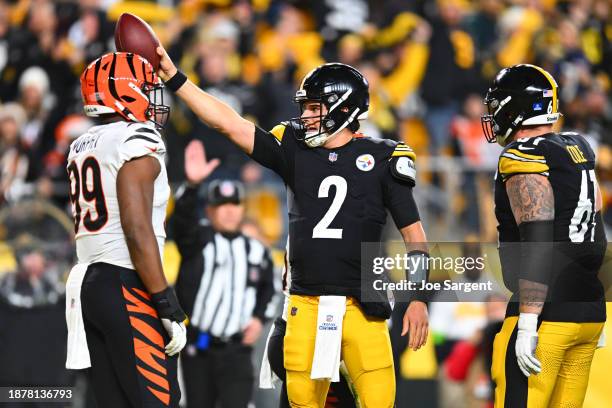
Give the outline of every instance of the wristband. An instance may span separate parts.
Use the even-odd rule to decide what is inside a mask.
[[[187,317],[180,305],[174,291],[171,287],[168,287],[160,292],[151,295],[151,300],[160,318],[166,318],[178,322],[183,322]]]
[[[420,250],[413,250],[407,254],[408,262],[408,267],[405,272],[406,274],[406,280],[414,282],[418,282],[419,284],[423,281],[427,282],[429,274],[429,265],[428,263],[429,255],[427,252]]]
[[[173,92],[174,92],[178,91],[181,86],[186,82],[188,78],[187,77],[182,71],[178,70],[177,70],[176,74],[171,78],[167,81],[165,82],[165,86]]]
[[[518,330],[525,330],[531,332],[537,332],[538,319],[539,315],[534,313],[520,313],[518,323]]]
[[[427,252],[420,250],[413,250],[407,254],[410,263],[406,271],[406,280],[412,282],[416,282],[420,288],[423,281],[427,283],[429,276],[429,255]],[[417,289],[411,293],[410,301],[417,300],[428,304],[429,296],[428,291]]]

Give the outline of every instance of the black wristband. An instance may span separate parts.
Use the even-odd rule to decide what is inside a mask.
[[[180,305],[174,291],[171,287],[167,287],[165,290],[151,295],[151,299],[154,307],[158,313],[159,317],[168,319],[179,322],[183,322],[187,317]]]
[[[174,76],[164,83],[167,88],[174,92],[178,91],[181,86],[186,82],[188,78],[187,77],[182,71],[178,70]]]
[[[429,255],[427,252],[420,250],[413,250],[407,254],[408,258],[412,258],[406,272],[406,280],[412,282],[416,282],[419,288],[421,286],[423,281],[428,283],[429,275]],[[411,292],[409,303],[414,300],[416,300],[428,303],[430,296],[429,291],[425,290],[417,289]]]

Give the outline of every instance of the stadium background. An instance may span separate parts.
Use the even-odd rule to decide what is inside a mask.
[[[499,147],[485,143],[480,126],[481,100],[487,84],[501,67],[523,62],[539,64],[559,81],[562,121],[557,128],[578,131],[587,136],[598,156],[598,174],[606,205],[612,202],[612,5],[609,0],[384,0],[285,0],[170,0],[127,2],[107,0],[53,1],[43,0],[0,0],[0,385],[57,385],[83,381],[62,370],[65,348],[62,283],[74,259],[65,159],[70,142],[92,124],[82,114],[78,77],[87,63],[113,48],[114,22],[122,12],[133,12],[151,23],[170,54],[193,81],[266,129],[299,113],[290,101],[304,73],[327,60],[354,64],[370,81],[371,111],[361,131],[367,135],[405,141],[416,150],[419,173],[417,196],[428,238],[433,241],[496,242],[491,190]],[[246,229],[282,253],[286,231],[284,188],[279,178],[254,163],[221,136],[196,120],[181,104],[172,101],[171,120],[164,132],[168,149],[168,173],[173,188],[183,182],[183,149],[193,137],[204,141],[209,158],[220,157],[223,165],[213,176],[242,179],[248,190]],[[402,356],[402,389],[398,391],[398,406],[405,406],[406,392],[420,400],[417,389],[435,393],[438,377],[433,338],[426,350]],[[608,368],[612,363],[612,351],[607,348],[597,351],[585,407],[611,406]],[[170,236],[165,255],[165,271],[174,280],[179,260]],[[468,395],[478,395],[478,380],[459,383]],[[256,394],[257,407],[272,406],[269,391]],[[612,211],[604,216],[609,235],[612,231]],[[470,397],[470,406],[485,406],[484,401]],[[388,240],[399,238],[389,229]]]

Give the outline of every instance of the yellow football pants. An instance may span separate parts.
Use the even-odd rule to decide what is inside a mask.
[[[538,345],[536,349],[536,356],[542,364],[542,373],[525,377],[519,369],[515,353],[518,317],[509,317],[504,320],[502,328],[494,339],[491,373],[496,386],[495,391],[495,408],[543,408],[547,407],[564,408],[582,407],[588,384],[591,363],[604,323],[579,323],[543,321],[538,330]]]
[[[349,375],[355,387],[362,408],[390,408],[394,406],[395,394],[395,379],[391,346],[388,329],[385,321],[381,319],[373,319],[366,317],[356,301],[347,297],[346,311],[343,322],[341,353]],[[289,301],[287,328],[284,340],[284,363],[286,371],[286,383],[289,400],[291,407],[323,408],[329,386],[329,381],[315,380],[310,379],[317,327],[318,297],[310,296],[291,295]]]

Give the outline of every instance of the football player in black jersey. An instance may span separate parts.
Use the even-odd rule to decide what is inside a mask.
[[[606,319],[604,289],[597,276],[607,246],[601,214],[602,200],[595,174],[595,155],[584,137],[576,133],[553,133],[552,126],[559,119],[557,83],[549,73],[537,66],[522,64],[504,69],[498,74],[485,98],[489,113],[482,118],[483,129],[489,142],[497,142],[504,147],[499,159],[495,183],[495,211],[499,226],[499,250],[505,284],[513,293],[503,326],[494,343],[492,367],[492,377],[496,384],[495,407],[533,407],[582,406],[587,387],[591,362]]]
[[[363,407],[392,408],[395,397],[395,383],[392,354],[386,320],[390,315],[389,302],[371,303],[361,301],[361,243],[380,241],[388,209],[407,244],[425,243],[426,239],[412,193],[415,180],[414,153],[407,145],[386,140],[376,140],[357,134],[360,119],[367,115],[369,100],[367,80],[355,69],[345,64],[325,64],[310,72],[303,81],[295,99],[302,109],[301,117],[278,126],[268,132],[241,117],[228,106],[201,90],[178,71],[163,49],[158,48],[161,59],[160,76],[203,122],[219,130],[255,160],[279,174],[287,185],[289,220],[289,247],[288,256],[291,280],[284,350],[288,395],[291,406],[323,407],[330,381],[315,381],[310,378],[314,352],[319,296],[327,295],[346,296],[346,310],[342,323],[342,356]],[[424,302],[414,299],[409,305],[403,320],[403,334],[410,332],[409,345],[417,350],[427,338],[427,308]],[[423,256],[424,245],[419,245],[410,256]]]

